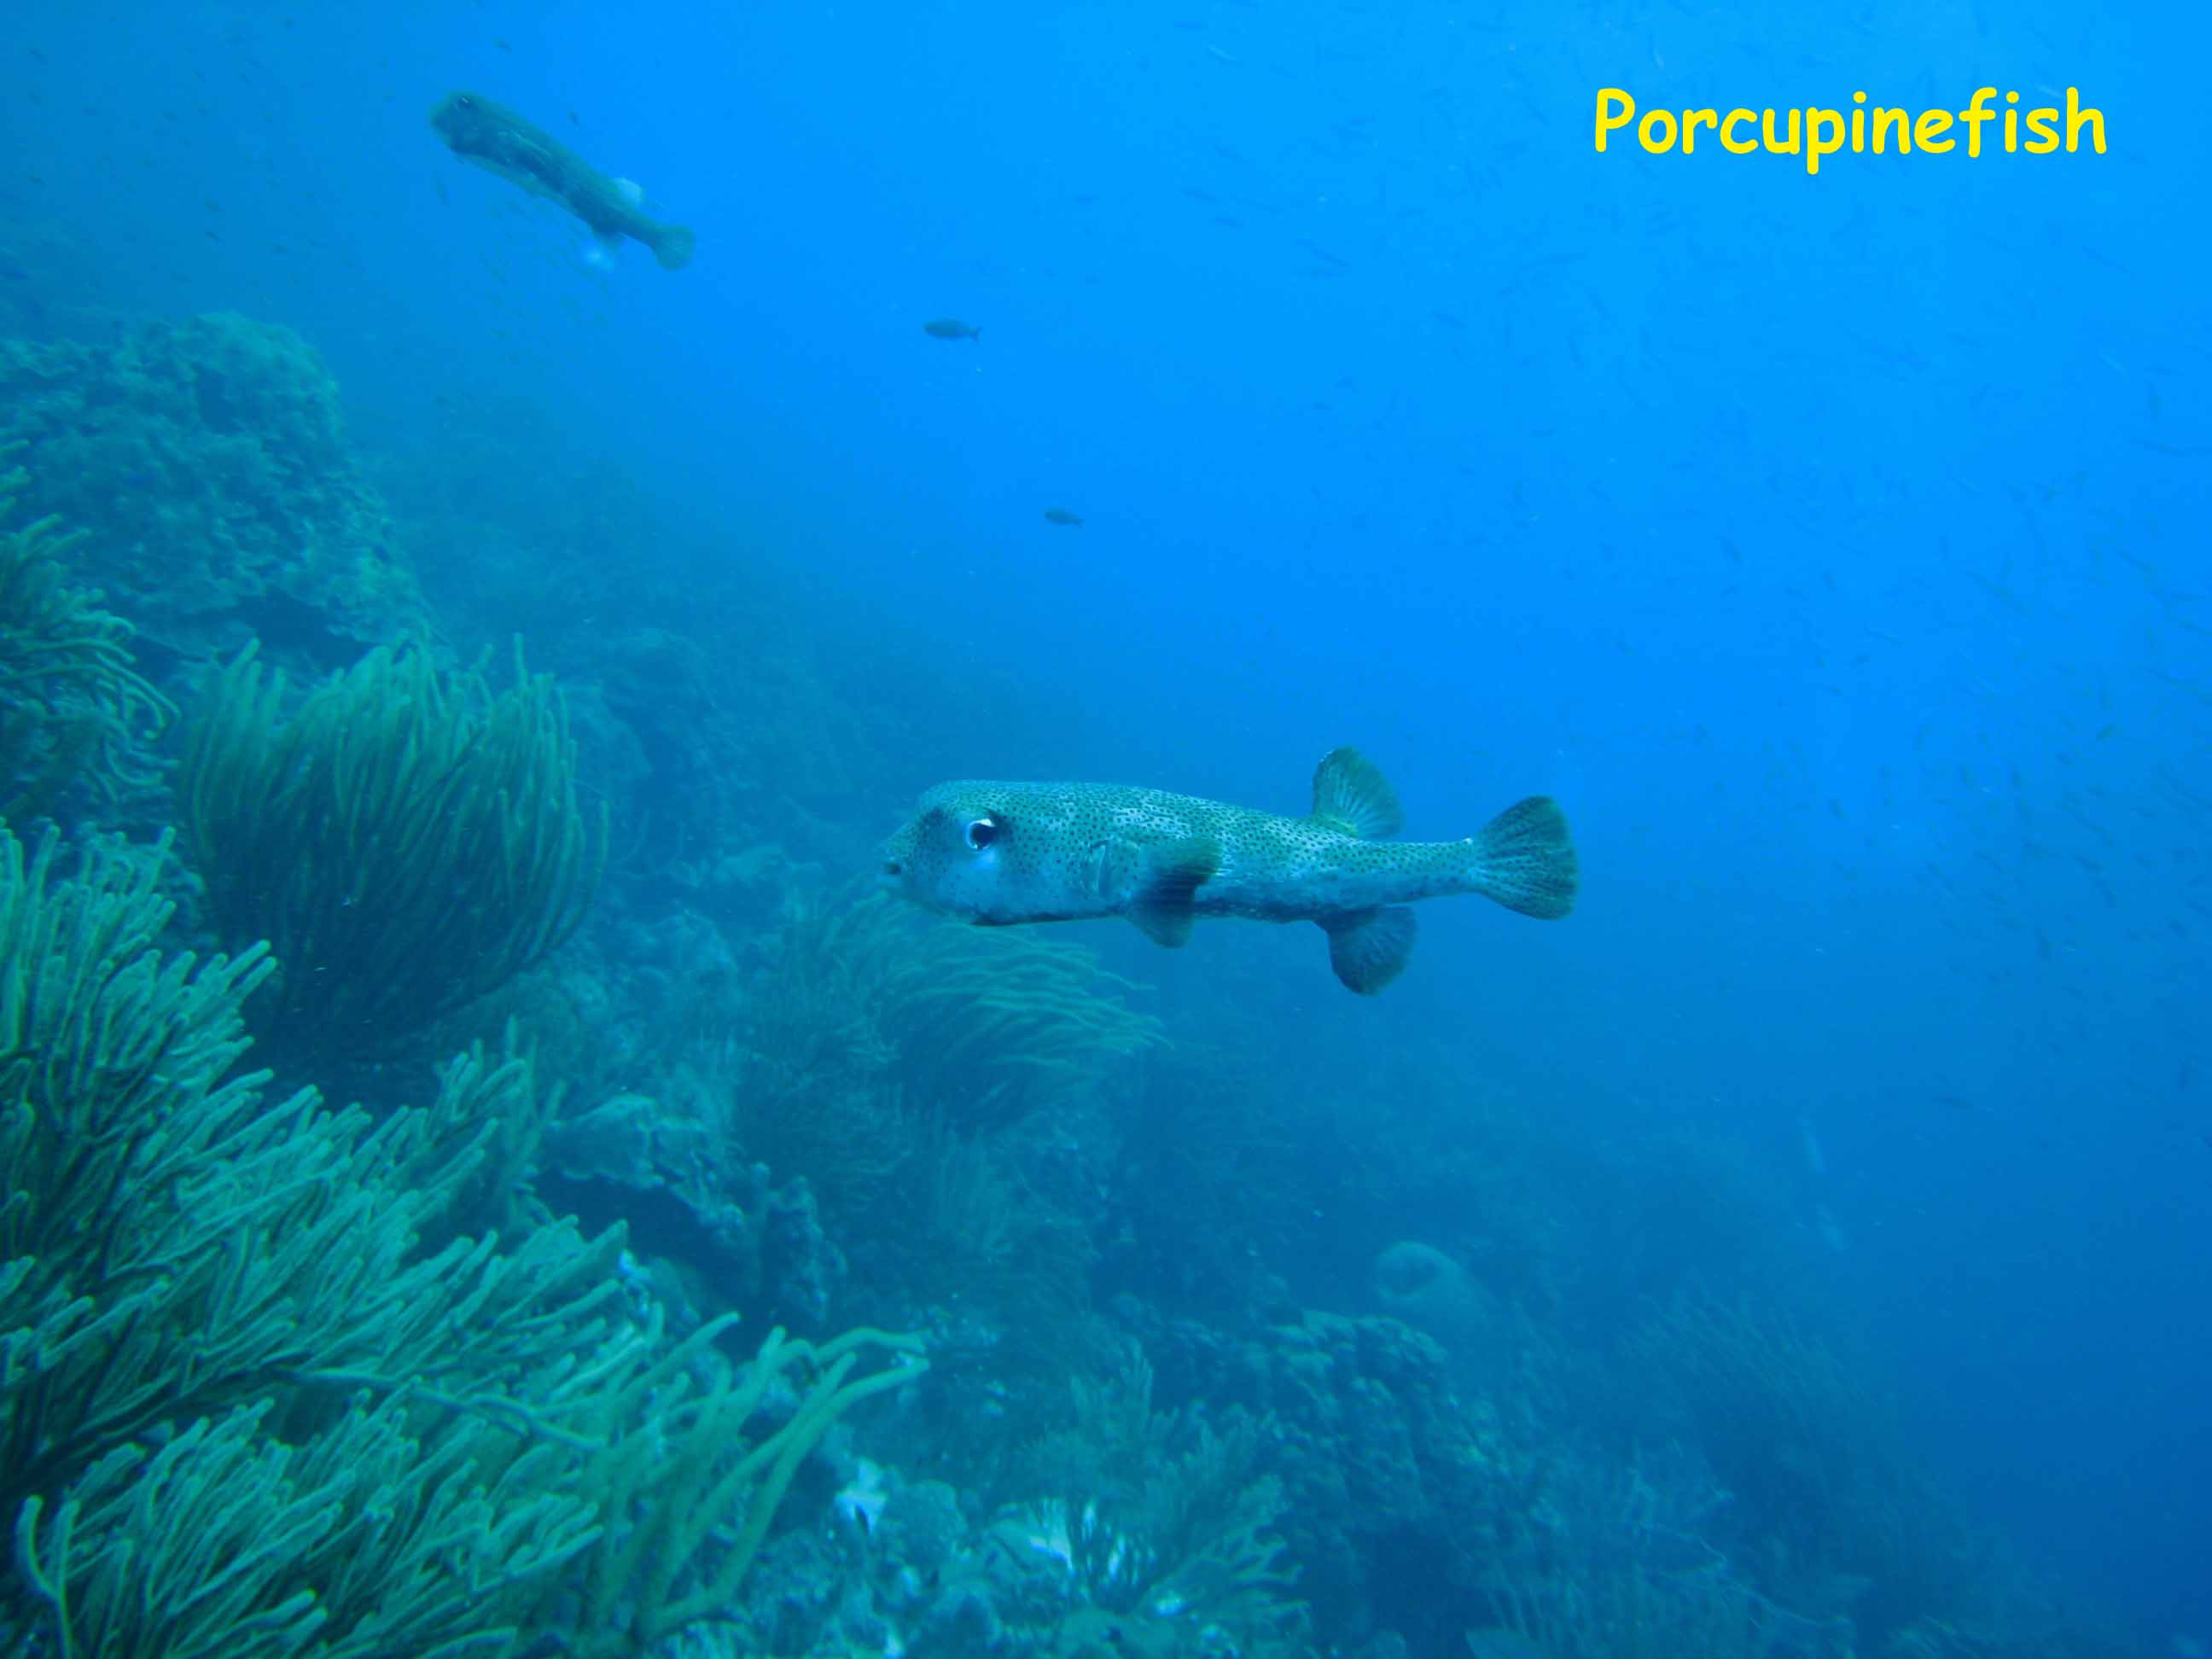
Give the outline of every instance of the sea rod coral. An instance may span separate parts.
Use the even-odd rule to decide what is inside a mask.
[[[222,938],[233,945],[268,939],[282,969],[259,1022],[272,1046],[335,1056],[385,1053],[510,979],[561,945],[581,922],[596,894],[606,846],[605,816],[581,806],[563,704],[549,677],[529,675],[516,644],[514,685],[495,693],[480,674],[441,672],[423,649],[376,650],[289,708],[283,674],[264,675],[250,648],[224,669],[189,727],[179,787],[186,835]]]
[[[0,1638],[60,1655],[149,1659],[221,1651],[229,1659],[386,1659],[394,1654],[501,1655],[544,1638],[589,1656],[631,1656],[722,1606],[745,1571],[800,1462],[849,1406],[921,1374],[913,1340],[861,1329],[817,1346],[772,1334],[748,1359],[723,1354],[731,1315],[672,1344],[657,1309],[635,1310],[617,1272],[621,1229],[586,1240],[567,1223],[535,1227],[512,1243],[447,1234],[438,1223],[483,1158],[490,1128],[456,1139],[464,1101],[372,1119],[359,1109],[329,1111],[311,1091],[266,1102],[266,1073],[241,1073],[244,1000],[273,969],[262,946],[228,959],[162,954],[161,857],[95,848],[68,878],[51,834],[31,854],[0,830],[0,1513],[15,1534],[15,1571],[0,1577]],[[489,1084],[482,1066],[448,1068],[448,1087],[480,1101]]]

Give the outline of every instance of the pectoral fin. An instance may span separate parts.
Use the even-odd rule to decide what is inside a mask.
[[[1342,984],[1358,994],[1374,994],[1388,986],[1407,965],[1419,929],[1415,915],[1408,906],[1390,906],[1352,912],[1320,922],[1329,939],[1331,966]]]
[[[1195,915],[1194,905],[1196,890],[1218,872],[1220,860],[1219,848],[1209,838],[1194,837],[1145,848],[1141,882],[1126,910],[1129,919],[1148,937],[1163,946],[1177,947],[1187,942]]]

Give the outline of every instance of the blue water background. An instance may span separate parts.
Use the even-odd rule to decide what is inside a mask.
[[[1809,1122],[1826,1163],[1796,1201],[1834,1218],[1837,1274],[1879,1330],[1932,1462],[2069,1583],[2119,1597],[2152,1628],[2212,1629],[2212,1115],[2206,1039],[2212,641],[2204,226],[2203,12],[2182,6],[1250,4],[1129,0],[1052,5],[25,7],[0,58],[1,207],[73,226],[70,294],[112,313],[231,309],[295,325],[326,356],[364,447],[430,460],[492,405],[542,428],[549,469],[616,468],[684,526],[665,557],[706,588],[763,562],[793,571],[808,629],[883,658],[911,749],[851,813],[889,828],[913,792],[945,775],[1109,777],[1297,811],[1320,751],[1356,741],[1389,770],[1417,835],[1462,836],[1521,793],[1553,791],[1573,813],[1588,881],[1577,917],[1545,928],[1478,904],[1430,908],[1413,971],[1381,1000],[1346,997],[1309,929],[1214,929],[1178,955],[1097,935],[1188,1021],[1231,1005],[1334,1066],[1437,1048],[1589,1124],[1727,1124],[1796,1157]],[[2107,155],[1834,157],[1815,179],[1789,159],[1593,153],[1595,91],[1619,84],[1646,105],[1958,104],[1978,85],[2081,90],[2107,118]],[[669,275],[635,249],[594,271],[567,221],[445,154],[425,117],[456,86],[528,112],[700,232],[694,267]],[[932,694],[963,680],[995,687],[996,721],[932,721]],[[979,343],[925,337],[936,315],[979,325]]]

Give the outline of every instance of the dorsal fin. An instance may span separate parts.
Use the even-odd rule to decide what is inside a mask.
[[[1340,747],[1323,757],[1315,773],[1312,817],[1343,833],[1364,839],[1387,838],[1399,833],[1404,821],[1396,796],[1377,767],[1354,747]]]

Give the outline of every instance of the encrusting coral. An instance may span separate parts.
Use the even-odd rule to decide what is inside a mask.
[[[0,441],[22,440],[35,453],[24,505],[34,515],[54,514],[94,534],[82,561],[87,580],[128,599],[131,616],[147,637],[193,659],[234,652],[256,630],[284,660],[327,662],[333,649],[349,656],[368,642],[420,629],[428,619],[411,569],[392,552],[393,529],[348,439],[337,384],[314,348],[292,329],[229,313],[148,322],[114,339],[0,341]]]

